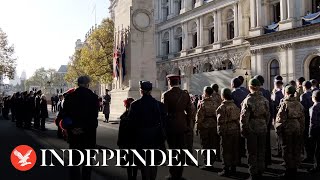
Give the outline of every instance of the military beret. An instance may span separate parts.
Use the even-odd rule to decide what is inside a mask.
[[[139,82],[140,86],[140,89],[146,91],[151,91],[152,89],[152,83],[148,81],[141,81]]]
[[[302,84],[302,86],[304,86],[308,89],[310,89],[312,87],[312,83],[309,81],[304,81]]]
[[[314,97],[319,99],[320,97],[320,90],[317,90],[313,92],[312,95]]]
[[[83,84],[85,85],[90,83],[91,81],[89,77],[87,76],[80,76],[77,80],[78,85]]]
[[[175,80],[180,80],[180,75],[172,74],[170,74],[166,76],[166,78],[172,80],[177,79]]]
[[[264,80],[263,76],[259,75],[255,75],[257,76],[254,76],[254,78],[259,80],[261,84],[264,84]]]
[[[207,94],[211,96],[213,93],[213,88],[210,87],[210,86],[206,86],[205,85],[204,90]]]
[[[259,80],[254,78],[252,78],[251,80],[250,78],[249,85],[251,86],[255,86],[256,87],[257,86],[261,86],[261,84]]]
[[[231,96],[232,93],[230,89],[226,88],[223,88],[221,91],[221,95],[225,97],[226,96]]]
[[[242,84],[240,79],[238,78],[233,78],[231,81],[231,82],[234,86],[234,87],[238,88],[237,87],[241,86],[241,84]]]
[[[274,77],[274,81],[280,80],[278,81],[283,81],[283,80],[282,76],[278,75]]]
[[[284,84],[283,81],[279,80],[276,80],[275,83],[277,85],[283,85]]]
[[[289,85],[285,87],[285,92],[291,95],[295,94],[296,90],[296,88],[294,86],[290,85]]]

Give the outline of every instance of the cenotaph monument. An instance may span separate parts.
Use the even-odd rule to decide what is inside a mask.
[[[153,11],[153,0],[110,0],[111,5],[110,8],[111,17],[114,21],[115,33],[115,38],[114,49],[118,49],[117,54],[115,59],[119,59],[114,64],[117,68],[112,85],[111,96],[111,110],[110,119],[117,119],[125,110],[123,102],[127,97],[132,97],[137,100],[140,96],[139,89],[139,81],[144,80],[152,82],[153,86],[152,96],[160,100],[161,92],[156,87],[157,77],[156,64],[155,41],[154,35],[155,27]]]

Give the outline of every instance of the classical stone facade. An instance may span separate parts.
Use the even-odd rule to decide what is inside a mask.
[[[203,86],[213,83],[217,83],[223,86],[229,86],[231,77],[248,74],[247,79],[254,75],[260,74],[264,76],[266,80],[265,87],[269,89],[273,88],[273,77],[279,74],[285,77],[286,82],[301,76],[320,80],[319,65],[320,65],[319,54],[320,30],[319,26],[320,16],[320,0],[315,0],[158,0],[153,2],[156,27],[155,32],[155,39],[157,59],[157,84],[161,90],[166,90],[167,86],[165,76],[171,73],[181,74],[182,78],[182,87],[194,94],[201,93]]]

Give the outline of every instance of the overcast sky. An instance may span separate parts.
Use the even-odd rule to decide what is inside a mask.
[[[102,19],[109,16],[108,8],[109,6],[109,0],[0,0],[0,26],[3,31],[7,33],[9,39],[9,43],[14,44],[18,61],[17,70],[19,77],[24,69],[29,78],[36,69],[41,67],[58,69],[60,65],[67,64],[69,60],[69,56],[73,55],[76,40],[79,39],[83,40],[90,27],[95,24],[95,13],[96,15],[96,21],[99,25]]]

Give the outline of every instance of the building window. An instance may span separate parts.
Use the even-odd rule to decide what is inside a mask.
[[[164,6],[163,12],[164,10],[163,16],[164,20],[167,20],[169,15],[169,8],[167,5],[165,8]]]
[[[280,3],[277,3],[273,5],[273,14],[274,18],[273,16],[273,22],[278,23],[279,22],[281,17],[280,10]]]
[[[192,0],[192,8],[195,8],[196,2],[196,0]]]
[[[270,81],[271,89],[275,88],[274,87],[274,85],[273,81],[275,76],[280,75],[280,66],[278,61],[276,60],[272,60],[271,64],[270,65]]]
[[[234,38],[234,23],[232,20],[229,24],[228,22],[228,40],[230,40]]]
[[[196,48],[197,46],[197,39],[198,41],[197,36],[197,32],[195,32],[192,36],[193,43],[192,48]]]
[[[178,40],[178,50],[179,52],[182,51],[182,46],[183,40],[182,42],[182,37],[179,37]]]
[[[179,14],[178,12],[179,15],[181,8],[182,10],[182,0],[179,0],[177,5],[178,7]]]
[[[166,32],[163,37],[162,39],[163,49],[163,55],[168,55],[170,51],[170,45],[169,38],[169,34],[170,33]]]
[[[214,27],[212,27],[209,32],[210,42],[210,44],[213,44],[214,42]]]
[[[320,11],[320,0],[312,0],[312,12],[315,13]]]

